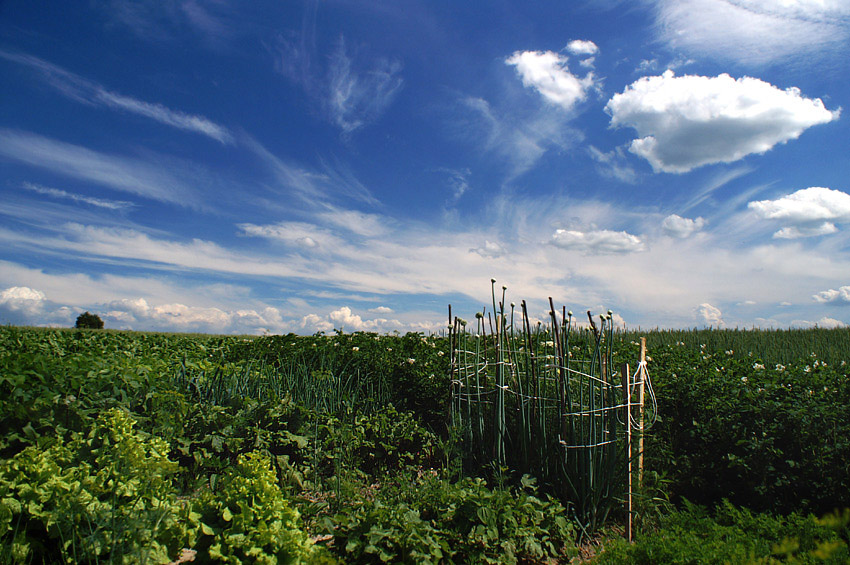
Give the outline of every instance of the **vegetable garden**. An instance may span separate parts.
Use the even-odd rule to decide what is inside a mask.
[[[0,563],[181,563],[185,562],[328,563],[725,563],[847,563],[850,522],[850,369],[850,330],[618,332],[606,326],[604,357],[615,387],[614,369],[639,358],[639,337],[645,336],[658,405],[657,422],[645,435],[643,486],[634,492],[635,543],[624,541],[623,493],[611,493],[606,519],[591,522],[552,472],[535,472],[534,461],[549,453],[536,438],[506,435],[501,458],[491,449],[495,418],[480,437],[464,424],[451,426],[453,410],[472,415],[477,405],[452,403],[461,375],[452,371],[454,348],[448,336],[351,334],[303,336],[236,337],[3,327],[0,336]],[[551,336],[538,335],[532,345],[545,356],[593,359],[598,337],[582,328],[559,354]],[[504,402],[506,431],[513,420],[550,427],[545,405]],[[471,348],[486,327],[461,336]]]

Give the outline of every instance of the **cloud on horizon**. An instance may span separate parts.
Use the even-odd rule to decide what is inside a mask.
[[[314,333],[320,331],[343,330],[347,331],[388,332],[392,330],[436,331],[443,323],[422,321],[404,322],[397,319],[363,317],[347,305],[321,314],[312,313],[300,316],[285,315],[280,309],[270,306],[255,308],[224,309],[216,307],[192,306],[181,303],[152,304],[143,297],[131,299],[122,299],[89,305],[88,309],[102,318],[107,328],[118,329],[143,329],[147,330],[261,335],[269,333],[281,334],[292,332]],[[11,287],[0,291],[0,322],[21,325],[73,326],[76,316],[83,312],[82,307],[57,304],[49,300],[43,291],[27,287]],[[393,312],[388,307],[370,309],[371,313],[386,314]]]

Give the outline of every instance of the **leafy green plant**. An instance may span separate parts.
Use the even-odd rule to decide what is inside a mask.
[[[0,529],[11,558],[16,561],[61,560],[70,563],[105,561],[127,563],[164,563],[192,539],[181,518],[186,508],[178,501],[169,479],[176,470],[176,465],[167,459],[168,447],[162,440],[147,437],[134,429],[135,421],[120,409],[105,411],[87,434],[74,433],[69,443],[55,442],[44,450],[28,447],[11,459],[0,464]]]
[[[525,489],[489,488],[482,479],[467,479],[454,483],[440,477],[435,473],[421,472],[414,478],[383,487],[372,499],[356,504],[350,509],[324,521],[325,529],[334,535],[335,546],[343,559],[359,562],[407,562],[513,563],[545,561],[562,555],[575,536],[575,531],[564,507],[556,500],[544,500],[534,496],[532,479],[525,477]]]
[[[377,478],[385,474],[411,465],[428,466],[434,463],[436,436],[422,427],[410,412],[400,412],[390,405],[372,414],[335,417],[327,419],[321,426],[318,439],[325,457],[335,457],[345,466],[354,469],[372,478]]]
[[[389,504],[379,501],[375,501],[360,506],[350,513],[337,514],[333,520],[328,519],[327,523],[336,533],[335,540],[344,550],[344,558],[348,561],[360,563],[382,563],[433,564],[442,562],[451,558],[452,552],[443,534],[428,521],[422,519],[420,512],[404,504]]]
[[[196,515],[201,534],[195,547],[201,556],[226,563],[239,564],[247,562],[271,565],[325,560],[324,552],[313,544],[306,532],[301,529],[299,512],[289,504],[277,483],[277,477],[269,458],[259,453],[250,453],[239,457],[236,467],[226,472],[216,492],[208,491],[202,495],[196,503]]]

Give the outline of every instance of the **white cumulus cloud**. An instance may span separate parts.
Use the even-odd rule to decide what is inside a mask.
[[[370,309],[369,308],[369,312],[381,314],[388,314],[393,312],[393,309],[385,306],[378,306],[378,307]]]
[[[642,251],[646,248],[641,238],[623,231],[601,230],[584,231],[561,229],[557,229],[552,237],[551,243],[557,247],[564,249],[581,251],[585,253],[592,254],[627,253]]]
[[[818,294],[813,295],[814,300],[821,303],[826,303],[847,305],[850,304],[850,286],[842,286],[837,289],[831,289],[817,293]]]
[[[701,303],[697,310],[697,318],[706,326],[721,327],[725,326],[722,316],[721,310],[714,306],[708,303]]]
[[[836,223],[850,223],[850,195],[842,191],[821,187],[809,187],[775,200],[752,201],[747,206],[762,218],[779,221],[786,225],[773,234],[775,238],[790,239],[830,234],[838,231]]]
[[[588,40],[574,40],[567,44],[566,49],[574,55],[581,56],[589,56],[597,54],[599,50],[598,46],[593,42]]]
[[[72,324],[75,316],[79,312],[65,306],[59,307],[48,300],[44,292],[25,286],[13,286],[0,291],[0,323],[20,325],[61,326],[68,326]]]
[[[683,239],[702,229],[706,225],[706,221],[701,216],[694,219],[686,218],[679,216],[675,214],[671,214],[664,219],[662,223],[662,229],[668,235],[676,238]]]
[[[683,173],[704,165],[737,161],[748,155],[765,153],[776,145],[798,138],[806,128],[838,119],[839,112],[828,111],[820,99],[805,98],[797,88],[781,89],[757,78],[747,77],[736,79],[727,74],[711,77],[690,75],[677,77],[669,70],[660,76],[642,77],[611,98],[605,108],[611,117],[611,126],[635,128],[639,137],[631,142],[630,151],[648,161],[656,172]]]
[[[21,311],[30,314],[34,314],[41,310],[46,300],[45,294],[38,290],[27,287],[11,287],[0,292],[0,305],[6,309],[14,311]]]
[[[506,64],[515,66],[524,86],[537,90],[545,99],[554,104],[568,110],[572,108],[579,102],[585,99],[588,91],[594,87],[594,78],[593,73],[588,73],[585,77],[581,78],[571,73],[568,67],[568,58],[552,51],[518,51],[506,60]]]

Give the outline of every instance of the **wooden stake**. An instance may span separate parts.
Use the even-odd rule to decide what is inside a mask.
[[[628,364],[622,364],[621,369],[623,394],[625,409],[625,415],[624,419],[625,423],[626,453],[627,460],[626,471],[626,495],[625,508],[627,513],[626,532],[627,541],[631,542],[633,538],[632,487],[632,458],[631,435],[631,417],[630,372]]]

